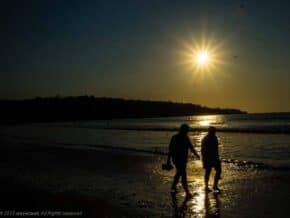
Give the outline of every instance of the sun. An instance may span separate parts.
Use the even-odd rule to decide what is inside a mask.
[[[195,78],[199,77],[208,78],[208,76],[214,75],[217,72],[221,72],[222,67],[225,63],[225,53],[224,42],[221,40],[208,38],[204,36],[199,38],[197,37],[193,39],[182,42],[182,46],[180,49],[180,63],[185,66],[185,71],[191,73]]]
[[[208,52],[206,51],[198,51],[195,58],[197,63],[197,64],[202,65],[207,65],[209,62],[210,61]]]
[[[189,63],[195,71],[202,72],[212,72],[216,66],[217,62],[217,52],[210,46],[197,46],[194,48],[192,48],[190,56],[191,56],[190,61],[192,63]]]

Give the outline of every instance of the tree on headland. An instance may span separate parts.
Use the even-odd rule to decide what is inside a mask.
[[[133,118],[158,117],[180,116],[193,115],[220,114],[235,114],[246,113],[237,109],[233,109],[211,108],[199,105],[188,103],[178,103],[166,101],[127,100],[129,99],[112,98],[88,96],[64,97],[57,96],[55,97],[37,97],[33,99],[19,100],[0,100],[1,112],[1,122],[36,122],[59,121],[87,120],[100,119]]]

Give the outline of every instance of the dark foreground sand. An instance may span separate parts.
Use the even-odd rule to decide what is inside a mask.
[[[66,216],[70,212],[77,217],[173,217],[177,216],[190,217],[284,217],[289,214],[290,190],[290,171],[274,171],[239,168],[230,164],[223,164],[223,179],[221,183],[222,193],[217,195],[212,193],[206,194],[203,190],[201,161],[190,161],[188,169],[188,177],[190,190],[194,194],[193,198],[186,200],[181,186],[176,196],[170,196],[169,190],[171,181],[174,171],[168,172],[160,170],[161,165],[165,160],[166,156],[108,150],[82,150],[26,144],[16,145],[10,145],[2,141],[1,152],[0,216],[6,214],[24,216],[28,214],[38,216]]]

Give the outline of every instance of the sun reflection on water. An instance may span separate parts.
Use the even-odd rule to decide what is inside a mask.
[[[220,217],[220,207],[219,194],[211,192],[209,193],[205,192],[203,187],[199,187],[197,188],[196,188],[194,197],[188,202],[187,207],[187,211],[184,211],[184,215],[185,214],[189,215],[189,217],[193,216],[194,217],[200,217],[204,218],[213,217]]]
[[[198,124],[203,127],[207,127],[211,125],[215,125],[219,123],[219,119],[217,115],[207,115],[205,116],[200,116],[198,120]]]
[[[225,121],[223,116],[221,115],[202,115],[200,116],[190,116],[189,119],[190,125],[192,128],[196,128],[201,127],[203,128],[211,126],[220,127],[224,127],[225,125]]]
[[[193,143],[196,147],[197,151],[201,151],[199,150],[200,148],[201,142],[204,137],[207,133],[208,132],[203,131],[205,132],[199,132],[192,135],[190,135],[190,139],[191,138]]]
[[[172,200],[174,212],[175,217],[194,217],[203,218],[216,217],[220,217],[220,208],[219,193],[210,192],[206,192],[204,189],[203,180],[204,179],[200,178],[196,180],[195,179],[194,186],[192,183],[192,188],[191,192],[194,196],[191,198],[187,198],[185,197],[185,193],[181,193],[177,195],[172,195]]]
[[[197,187],[195,191],[196,194],[194,195],[193,202],[191,209],[193,213],[197,215],[197,217],[205,217],[203,216],[205,213],[205,203],[204,205],[205,199],[205,194],[203,186],[199,186],[201,187]]]
[[[211,122],[210,120],[201,120],[203,121],[199,121],[199,125],[205,127],[206,126],[210,126]]]

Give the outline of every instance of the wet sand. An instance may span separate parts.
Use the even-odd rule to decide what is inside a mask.
[[[51,212],[73,212],[75,216],[98,217],[174,217],[178,216],[193,217],[285,217],[289,212],[288,204],[290,200],[290,171],[275,171],[240,168],[232,164],[223,164],[223,178],[220,185],[222,192],[218,194],[210,193],[206,194],[203,189],[203,172],[200,161],[190,160],[188,167],[188,176],[189,186],[194,198],[186,199],[181,186],[177,187],[179,191],[176,196],[172,196],[169,191],[174,171],[161,171],[161,164],[166,161],[166,156],[109,150],[94,149],[90,150],[83,150],[34,145],[30,144],[10,145],[5,142],[1,149],[1,161],[0,212],[10,211],[14,213],[18,211]],[[56,213],[55,216],[62,215]]]

